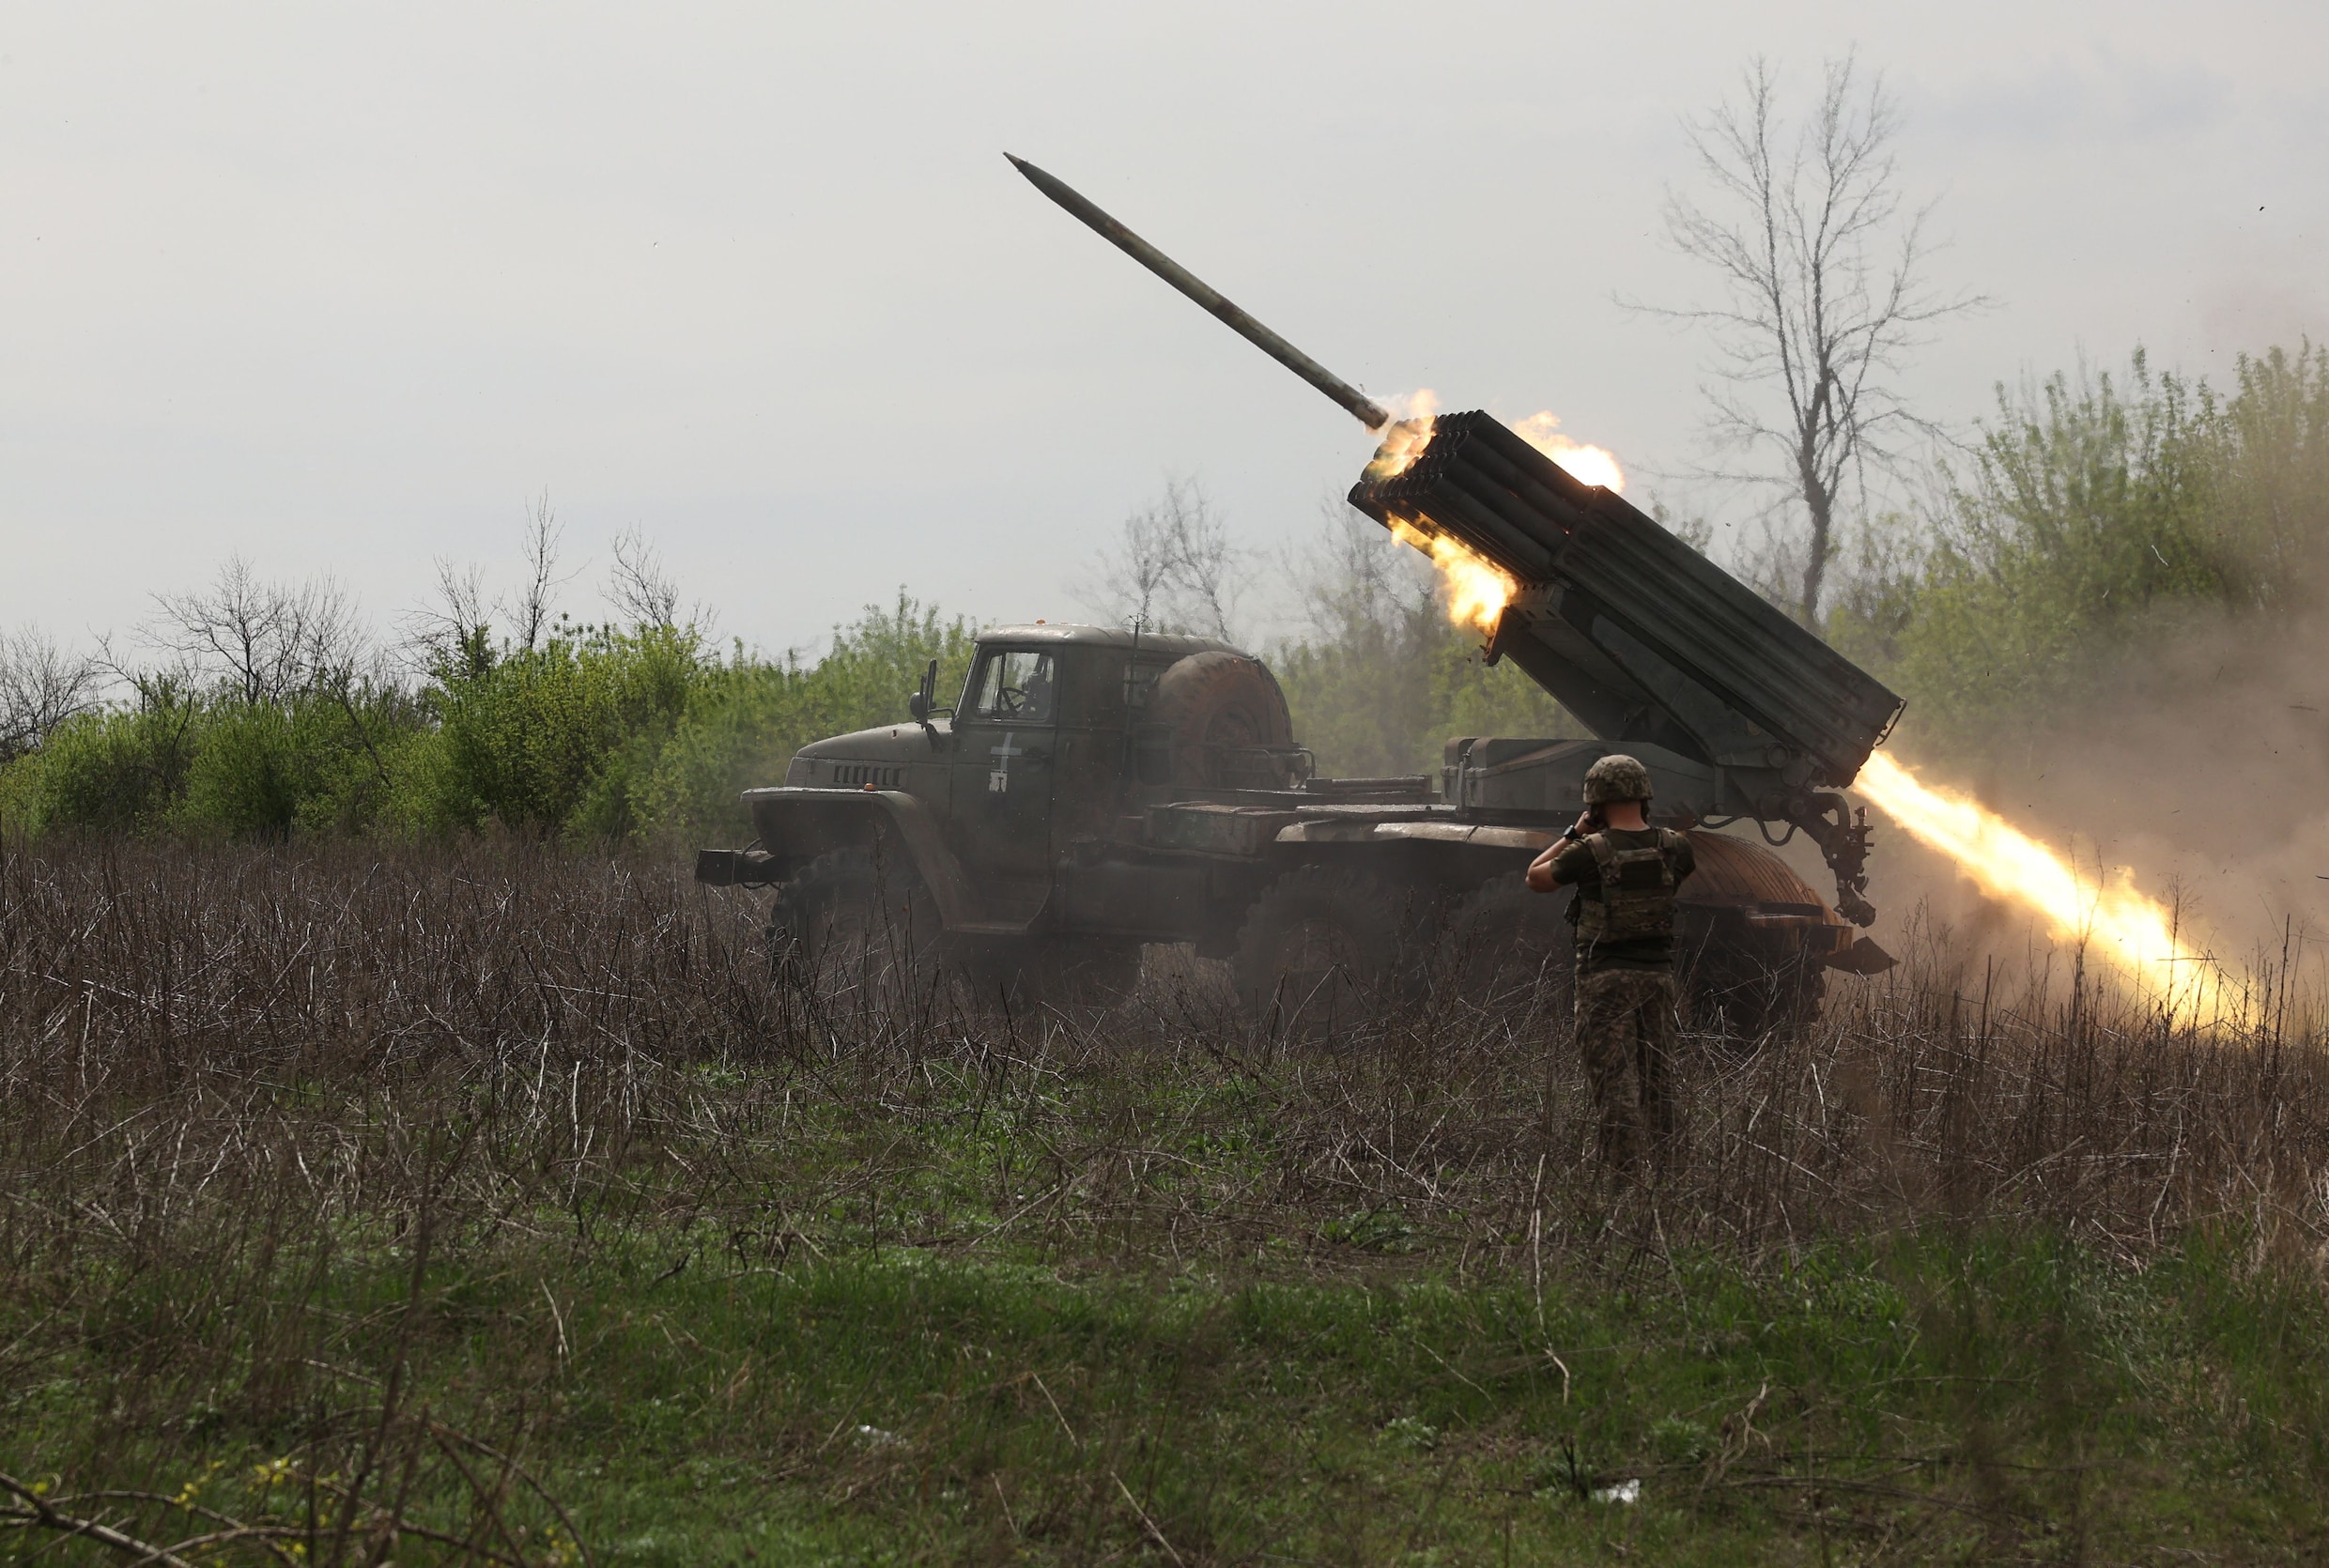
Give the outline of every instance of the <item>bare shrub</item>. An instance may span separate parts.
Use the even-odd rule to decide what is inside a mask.
[[[575,1178],[609,1179],[651,1141],[726,1141],[771,1093],[812,1096],[871,1123],[938,1104],[1004,1061],[1076,1094],[1026,1105],[1093,1211],[1161,1224],[1198,1199],[1223,1235],[1362,1205],[1394,1205],[1490,1251],[1533,1192],[1599,1209],[1607,1191],[1588,1158],[1590,1112],[1557,1007],[1526,992],[1488,1001],[1447,992],[1350,1026],[1327,1052],[1295,1049],[1237,1017],[1197,963],[1156,954],[1132,999],[1107,1009],[996,997],[930,968],[874,984],[812,985],[766,942],[755,903],[698,889],[661,862],[582,860],[513,840],[456,851],[323,845],[281,851],[137,846],[6,852],[0,881],[0,1083],[23,1112],[5,1135],[18,1158],[84,1122],[136,1115],[62,1168],[92,1172],[165,1127],[187,1162],[204,1146],[253,1176],[292,1159],[276,1110],[262,1139],[240,1120],[254,1083],[295,1081],[368,1097],[373,1115],[308,1129],[372,1152],[317,1166],[355,1173],[376,1156],[405,1171],[413,1130],[472,1115],[486,1118],[493,1170],[575,1168]],[[1824,1022],[1751,1049],[1690,1032],[1689,1137],[1655,1194],[1666,1228],[1751,1251],[1815,1236],[1976,1215],[2059,1224],[2132,1256],[2198,1222],[2266,1213],[2313,1234],[2329,1142],[2329,1084],[2317,1041],[2275,1011],[2246,1035],[2206,1035],[2122,1007],[2088,980],[2009,996],[1953,974],[1945,946],[1927,934],[1889,977],[1835,983]],[[1277,1130],[1266,1174],[1191,1169],[1127,1176],[1120,1128],[1088,1116],[1089,1101],[1229,1084]],[[758,1086],[725,1101],[698,1091],[703,1065],[746,1072]],[[660,1153],[639,1152],[664,1180],[684,1181]],[[696,1183],[688,1202],[717,1206],[718,1183]]]
[[[347,677],[362,656],[365,641],[347,593],[327,577],[296,586],[267,582],[239,555],[228,558],[209,589],[156,595],[157,615],[143,632],[146,642],[170,658],[192,683],[223,684],[235,699],[249,706],[280,703],[321,680]]]
[[[30,626],[0,635],[0,763],[37,746],[62,722],[96,708],[101,673],[89,657],[69,653],[47,633]]]
[[[1234,546],[1218,509],[1195,479],[1169,477],[1159,500],[1126,515],[1116,542],[1098,553],[1090,564],[1090,580],[1077,588],[1078,595],[1116,622],[1163,632],[1185,633],[1233,641],[1242,589],[1240,575],[1247,553]]]

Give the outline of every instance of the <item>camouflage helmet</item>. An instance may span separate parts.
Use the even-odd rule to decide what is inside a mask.
[[[1649,771],[1633,757],[1622,754],[1609,754],[1594,762],[1583,776],[1583,798],[1586,806],[1595,807],[1619,802],[1634,801],[1646,802],[1652,798],[1653,791]]]

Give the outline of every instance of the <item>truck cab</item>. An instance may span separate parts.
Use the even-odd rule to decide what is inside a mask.
[[[1160,678],[1181,660],[1205,653],[1243,659],[1225,642],[1098,627],[1040,623],[994,628],[980,637],[961,692],[949,708],[928,706],[918,720],[842,734],[804,746],[790,765],[782,789],[748,791],[744,797],[772,864],[756,869],[779,879],[835,845],[830,811],[813,822],[798,815],[823,791],[904,796],[928,819],[969,884],[984,920],[1032,920],[1049,898],[1058,865],[1114,837],[1138,832],[1144,766],[1168,785],[1169,742],[1142,732]],[[896,801],[859,807],[873,813],[896,811]]]

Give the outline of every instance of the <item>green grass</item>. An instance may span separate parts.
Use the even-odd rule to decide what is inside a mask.
[[[2184,1246],[2136,1271],[2043,1235],[1947,1231],[1814,1246],[1761,1267],[1657,1244],[1652,1212],[1629,1206],[1597,1244],[1534,1269],[1473,1266],[1394,1215],[1351,1215],[1186,1260],[1020,1240],[979,1203],[1012,1139],[933,1116],[914,1178],[810,1218],[687,1213],[675,1190],[447,1225],[416,1280],[413,1232],[365,1215],[272,1251],[223,1216],[186,1216],[204,1271],[105,1259],[0,1307],[0,1336],[54,1345],[12,1393],[1,1451],[19,1478],[104,1469],[242,1517],[304,1518],[304,1448],[346,1408],[376,1407],[402,1360],[401,1407],[517,1458],[605,1562],[1097,1560],[1114,1554],[1184,1561],[1658,1561],[2128,1560],[2163,1543],[2229,1560],[2300,1561],[2327,1545],[2319,1498],[2329,1458],[2318,1351],[2328,1318],[2315,1287],[2253,1266],[2234,1244]],[[862,1130],[810,1121],[748,1157],[842,1171]],[[471,1499],[443,1469],[413,1515],[457,1533]],[[539,1560],[560,1560],[556,1517],[522,1496],[511,1506]],[[1595,1491],[1638,1479],[1638,1504],[1595,1500]],[[11,1560],[51,1543],[20,1535]]]
[[[509,850],[441,858],[158,847],[0,860],[0,1562],[136,1561],[71,1527],[95,1522],[156,1546],[245,1528],[180,1560],[239,1563],[1205,1562],[2310,1562],[2329,1554],[2329,1314],[2320,1263],[2329,1084],[2311,1042],[2204,1040],[2091,1008],[1971,1012],[1917,976],[1837,1000],[1820,1034],[1737,1048],[1693,1032],[1682,1076],[1689,1131],[1655,1194],[1615,1190],[1590,1164],[1590,1107],[1556,1021],[1519,1001],[1390,1012],[1325,1051],[1288,1048],[1162,975],[1114,1011],[993,1011],[938,993],[845,996],[769,963],[749,925],[664,871]]]

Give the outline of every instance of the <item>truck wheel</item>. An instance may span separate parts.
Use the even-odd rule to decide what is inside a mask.
[[[1683,888],[1681,942],[1683,989],[1693,1018],[1736,1043],[1749,1045],[1772,1031],[1815,1021],[1825,995],[1825,942],[1816,955],[1807,950],[1807,931],[1756,925],[1756,915],[1818,915],[1828,908],[1819,894],[1766,847],[1739,838],[1701,829],[1689,832],[1698,869]]]
[[[1233,981],[1241,1002],[1254,1017],[1280,1021],[1289,1032],[1316,1038],[1330,1034],[1373,1013],[1399,985],[1403,929],[1401,900],[1374,878],[1340,868],[1310,866],[1290,872],[1272,884],[1249,910],[1232,963]]]
[[[1454,986],[1456,995],[1484,1009],[1524,1000],[1566,1007],[1572,989],[1575,934],[1565,915],[1571,893],[1540,894],[1529,889],[1517,869],[1489,879],[1458,903],[1446,926],[1440,979]]]
[[[1142,944],[1078,938],[1057,941],[1058,957],[1054,970],[1063,999],[1096,1006],[1111,1006],[1128,996],[1139,984],[1143,961]]]
[[[1284,694],[1264,663],[1246,655],[1217,650],[1188,655],[1171,665],[1159,679],[1143,727],[1163,733],[1169,750],[1164,759],[1143,758],[1143,781],[1195,788],[1287,788],[1288,761],[1294,742],[1290,715]]]
[[[1746,945],[1723,941],[1719,932],[1705,944],[1689,968],[1684,987],[1691,1014],[1702,1025],[1716,1028],[1742,1046],[1751,1046],[1772,1033],[1816,1022],[1824,997],[1825,980],[1819,962],[1798,952],[1779,957]]]
[[[1015,1006],[1069,1005],[1107,1007],[1122,1000],[1138,984],[1143,958],[1140,944],[1060,936],[987,940],[964,956],[975,991],[989,1001],[1004,995]]]
[[[911,973],[935,955],[943,926],[927,888],[909,862],[856,845],[820,855],[779,887],[771,915],[770,933],[779,950],[787,950],[820,985],[870,985]]]

